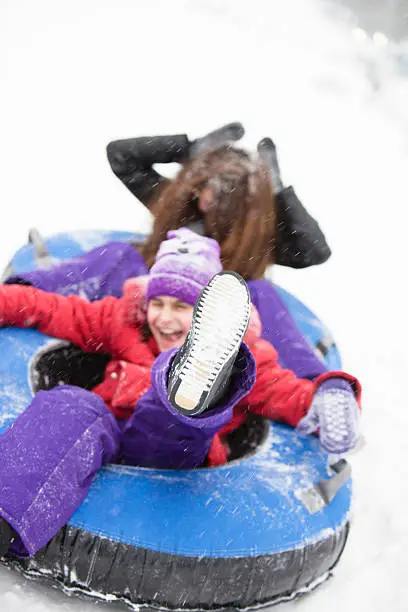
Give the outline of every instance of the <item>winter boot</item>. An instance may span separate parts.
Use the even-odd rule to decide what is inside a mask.
[[[187,338],[175,357],[170,370],[168,384],[168,397],[173,408],[182,414],[190,416],[198,415],[217,403],[227,390],[234,363],[248,326],[251,309],[250,295],[244,280],[236,272],[223,272],[214,276],[202,290],[194,307],[192,325]]]
[[[4,519],[0,517],[0,558],[4,556],[7,553],[17,534],[12,528]]]

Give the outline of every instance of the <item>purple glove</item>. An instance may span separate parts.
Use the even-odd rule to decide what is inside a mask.
[[[318,429],[320,430],[319,437],[322,448],[328,453],[339,455],[349,452],[356,446],[359,436],[359,425],[360,411],[350,384],[342,378],[333,378],[325,381],[318,387],[306,416],[301,419],[296,428],[300,434],[305,435],[313,433]]]

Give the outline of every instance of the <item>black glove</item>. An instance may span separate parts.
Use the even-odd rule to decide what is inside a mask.
[[[276,146],[270,137],[263,138],[258,144],[257,148],[259,155],[268,168],[269,170],[272,183],[275,195],[279,194],[284,188],[284,186],[281,177],[279,164],[277,156]]]
[[[191,141],[189,149],[189,157],[192,158],[204,151],[216,148],[222,145],[239,140],[244,136],[245,132],[243,125],[239,122],[234,122],[225,125],[211,132],[204,136],[193,141]]]

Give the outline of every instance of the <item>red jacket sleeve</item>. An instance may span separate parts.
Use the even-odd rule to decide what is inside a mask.
[[[361,393],[361,387],[359,382],[355,377],[340,371],[324,373],[314,381],[297,378],[292,371],[281,368],[278,362],[277,352],[269,342],[259,339],[250,346],[256,362],[257,368],[256,381],[251,391],[243,401],[247,404],[250,411],[276,421],[281,421],[295,427],[306,414],[310,406],[315,392],[324,381],[333,378],[343,378],[350,384],[355,394],[358,403],[360,403]]]
[[[292,371],[281,368],[278,362],[277,353],[270,343],[261,339],[252,344],[251,349],[256,360],[257,370],[256,381],[251,391],[244,400],[247,404],[250,411],[276,421],[284,422],[294,427],[307,412],[315,390],[315,384],[309,380],[297,378]]]
[[[91,303],[77,296],[68,297],[46,292],[32,287],[13,285],[0,285],[0,322],[2,326],[35,327],[44,334],[75,343],[85,351],[94,352],[111,353],[111,344],[110,340],[112,320],[120,304],[118,299],[111,297]]]

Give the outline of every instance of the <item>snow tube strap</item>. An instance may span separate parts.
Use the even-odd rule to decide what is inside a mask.
[[[335,496],[340,488],[348,481],[351,476],[351,466],[346,460],[342,459],[330,466],[336,475],[332,478],[320,480],[315,486],[300,491],[297,496],[303,503],[311,515],[324,508]]]

